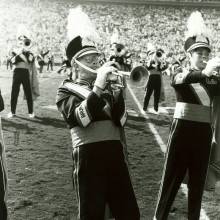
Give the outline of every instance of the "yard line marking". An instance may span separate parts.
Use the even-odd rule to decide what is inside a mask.
[[[41,106],[41,108],[46,109],[57,111],[58,111],[57,106],[55,105],[50,105],[46,106]]]
[[[167,110],[167,109],[172,110],[176,109],[174,108],[176,107],[172,107],[166,106],[167,107],[162,107]]]
[[[151,122],[149,122],[147,123],[157,142],[160,147],[161,151],[164,153],[166,152],[166,148],[167,148],[161,137],[155,127]],[[150,120],[150,119],[145,111],[143,111],[143,107],[142,106],[136,97],[129,85],[127,83],[127,87],[130,93],[136,104],[137,105],[140,112],[143,116],[145,119]],[[202,207],[201,209],[200,220],[210,220],[210,219],[207,215],[205,210]],[[185,184],[181,184],[180,189],[181,187],[181,190],[184,194],[187,198],[188,197],[187,195],[188,193],[185,188],[186,187]]]
[[[169,114],[169,113],[166,108],[165,108],[161,106],[158,108],[158,112],[162,114]],[[148,108],[149,112],[150,110],[152,114],[152,110],[154,110],[154,108],[152,107]]]
[[[147,123],[151,131],[154,135],[157,142],[160,147],[161,150],[164,154],[166,151],[166,146],[156,129],[154,125],[150,122]],[[142,107],[140,103],[134,94],[129,85],[127,85],[127,87],[130,93],[136,104],[137,105],[140,112],[143,116],[144,118],[148,120],[150,119],[146,113],[142,109]]]

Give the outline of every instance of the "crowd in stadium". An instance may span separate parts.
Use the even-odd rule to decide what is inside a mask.
[[[102,51],[108,54],[109,50],[110,39],[114,29],[118,29],[120,33],[121,39],[133,55],[133,59],[139,59],[140,54],[145,52],[147,43],[150,42],[162,47],[166,52],[172,51],[176,55],[181,52],[184,38],[184,33],[186,29],[186,19],[193,9],[186,8],[168,7],[166,8],[157,6],[137,5],[131,5],[97,4],[83,4],[84,9],[95,22],[103,41],[99,43]],[[0,24],[0,37],[1,57],[5,57],[10,49],[16,44],[16,27],[23,22],[30,31],[31,36],[34,41],[32,50],[37,53],[41,50],[45,51],[49,49],[60,56],[64,53],[67,40],[66,37],[66,26],[68,10],[77,4],[69,1],[39,1],[41,0],[29,1],[24,0],[16,1],[17,0],[7,1],[4,0],[0,2],[1,23]],[[212,45],[219,49],[220,41],[218,35],[220,28],[220,22],[219,11],[215,9],[201,9],[202,13],[206,21],[208,26],[211,30],[211,35]],[[217,48],[213,54],[218,53]]]

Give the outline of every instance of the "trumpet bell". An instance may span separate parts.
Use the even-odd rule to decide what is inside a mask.
[[[134,68],[133,68],[130,74],[130,79],[129,81],[132,86],[139,88],[143,88],[146,84],[148,80],[148,76],[149,77],[147,69],[143,66],[138,66]]]

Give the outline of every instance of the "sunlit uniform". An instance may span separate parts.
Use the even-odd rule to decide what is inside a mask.
[[[158,107],[161,93],[162,81],[162,71],[164,71],[167,67],[167,63],[162,63],[160,62],[156,65],[154,61],[148,64],[150,65],[145,65],[145,66],[147,69],[149,74],[149,78],[147,82],[146,89],[146,91],[144,99],[143,109],[146,110],[148,110],[147,109],[152,93],[154,93],[154,110],[157,111],[158,111]]]
[[[12,85],[11,98],[11,111],[14,115],[16,112],[17,101],[20,89],[20,85],[22,84],[27,101],[28,109],[29,114],[33,113],[33,100],[31,87],[30,78],[30,63],[34,63],[34,57],[32,53],[28,51],[24,51],[21,53],[16,55],[12,58],[12,62],[15,67],[14,69]]]
[[[90,220],[103,220],[105,205],[108,203],[113,215],[116,214],[122,219],[134,220],[139,219],[139,212],[129,175],[123,151],[123,146],[121,140],[121,131],[126,121],[127,115],[123,96],[121,91],[113,92],[109,91],[104,93],[99,97],[92,91],[93,85],[84,80],[76,80],[75,82],[71,80],[65,80],[59,88],[58,91],[56,103],[60,112],[61,112],[71,131],[72,142],[73,146],[74,172],[74,184],[76,188],[80,210],[79,215],[80,219]],[[127,213],[126,216],[120,216],[120,213]],[[126,207],[131,207],[125,211]]]
[[[7,181],[6,164],[5,151],[3,134],[1,120],[1,116],[0,119],[0,219],[3,220],[7,220],[7,215],[8,217],[7,210]],[[0,93],[0,112],[4,110],[4,103],[3,99],[1,95],[1,90]]]
[[[187,172],[188,174],[188,220],[199,220],[202,196],[205,183],[210,155],[212,135],[211,123],[211,105],[213,98],[218,92],[220,88],[217,80],[212,78],[208,78],[199,71],[191,69],[184,69],[176,64],[172,77],[171,84],[175,91],[177,101],[167,145],[168,145],[165,164],[159,193],[157,206],[155,216],[157,220],[163,220],[167,219],[170,209],[179,188]]]

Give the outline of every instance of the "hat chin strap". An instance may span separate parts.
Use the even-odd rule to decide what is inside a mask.
[[[97,71],[92,69],[93,68],[88,67],[80,62],[76,59],[74,59],[74,62],[80,66],[84,69],[90,72],[97,74]]]

